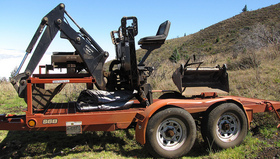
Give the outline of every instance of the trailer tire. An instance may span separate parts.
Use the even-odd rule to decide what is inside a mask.
[[[204,139],[207,143],[210,148],[219,149],[223,149],[237,146],[241,144],[245,138],[247,134],[248,128],[248,124],[246,116],[243,110],[235,104],[233,103],[223,103],[212,110],[208,115],[202,124],[202,134]]]
[[[147,128],[146,134],[147,138],[147,141],[145,145],[146,149],[155,157],[172,158],[176,158],[184,155],[188,153],[192,147],[195,141],[196,137],[196,126],[193,118],[190,113],[183,109],[179,108],[168,108],[161,111],[152,116],[148,123]]]

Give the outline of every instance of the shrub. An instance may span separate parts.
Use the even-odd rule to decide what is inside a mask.
[[[181,59],[181,56],[177,48],[175,48],[172,54],[169,58],[170,61],[176,63]]]
[[[220,40],[219,35],[216,39],[216,43],[218,43]]]

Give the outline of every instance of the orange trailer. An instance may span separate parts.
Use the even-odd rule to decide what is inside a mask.
[[[47,131],[66,131],[67,134],[78,134],[84,131],[111,131],[135,127],[136,140],[141,144],[150,146],[153,149],[151,153],[155,156],[162,156],[166,157],[181,156],[190,150],[196,138],[196,129],[195,120],[202,120],[202,131],[203,137],[213,142],[213,146],[223,148],[234,147],[242,142],[246,135],[253,117],[253,113],[273,111],[279,116],[276,110],[280,110],[280,102],[255,99],[233,96],[218,96],[215,92],[201,93],[201,95],[183,99],[155,99],[150,106],[144,107],[137,101],[128,109],[119,110],[97,111],[89,111],[83,112],[78,110],[76,102],[62,103],[52,103],[44,110],[34,110],[32,103],[32,85],[38,84],[57,83],[86,83],[90,84],[95,82],[94,78],[90,77],[74,78],[43,78],[38,75],[34,75],[38,77],[30,77],[27,81],[27,106],[26,115],[1,114],[0,119],[0,130],[7,130]],[[166,155],[163,151],[168,152]]]

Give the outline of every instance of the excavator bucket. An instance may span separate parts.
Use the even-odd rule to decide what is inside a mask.
[[[172,77],[173,81],[179,90],[181,94],[186,96],[191,95],[199,95],[203,92],[215,92],[219,94],[227,94],[229,91],[228,75],[226,71],[226,65],[213,67],[201,67],[199,66],[203,63],[201,62],[188,64],[188,61],[184,66],[182,65],[178,68],[177,68]],[[194,64],[198,64],[198,67],[187,67]]]

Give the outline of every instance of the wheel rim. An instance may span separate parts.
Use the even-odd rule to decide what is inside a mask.
[[[237,138],[240,132],[241,126],[239,118],[234,114],[232,113],[224,113],[219,119],[217,123],[217,130],[216,128],[218,138],[224,142],[231,142]]]
[[[179,148],[185,142],[187,134],[186,127],[184,123],[180,120],[176,118],[170,118],[168,119],[167,119],[162,122],[161,123],[158,128],[157,131],[156,138],[157,136],[157,141],[162,148],[166,150],[174,150]]]

